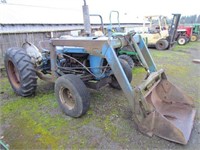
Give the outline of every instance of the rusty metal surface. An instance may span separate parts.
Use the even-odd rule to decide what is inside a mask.
[[[38,71],[36,71],[37,76],[42,80],[49,82],[50,82],[54,83],[55,81],[55,77],[54,79],[52,75],[48,76],[49,75],[44,75],[42,72]]]
[[[37,75],[42,79],[46,81],[54,82],[57,77],[56,71],[57,69],[57,59],[56,48],[53,44],[52,46],[52,41],[50,40],[44,40],[46,41],[41,41],[39,46],[40,50],[44,51],[48,51],[50,52],[51,70],[51,77],[47,77],[43,75],[42,74],[41,72],[37,72]]]
[[[7,67],[7,71],[10,81],[15,88],[18,89],[20,88],[20,80],[19,73],[17,69],[11,60],[10,59],[7,63],[8,69]]]
[[[154,82],[156,85],[146,91],[149,94],[142,93],[140,98],[144,102],[141,102],[143,109],[139,108],[140,110],[136,109],[135,113],[135,117],[137,117],[136,122],[140,131],[150,136],[154,134],[165,139],[182,144],[187,144],[190,137],[193,126],[194,119],[196,111],[193,105],[193,100],[182,91],[169,82],[165,77],[164,72],[157,76],[161,79]],[[141,115],[145,115],[142,119]],[[149,84],[143,84],[147,86]],[[143,111],[142,113],[138,111]],[[144,88],[144,86],[140,86]],[[145,89],[141,89],[141,91],[143,90]]]

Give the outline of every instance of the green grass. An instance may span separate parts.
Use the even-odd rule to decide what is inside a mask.
[[[198,41],[196,42],[190,42],[184,45],[180,45],[176,44],[172,49],[175,51],[186,50],[191,48],[195,48],[195,49],[199,47],[200,46],[200,42]]]

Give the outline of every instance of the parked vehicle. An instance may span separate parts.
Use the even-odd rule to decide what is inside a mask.
[[[181,29],[177,29],[176,40],[179,45],[184,45],[190,41],[190,36],[188,36],[187,31],[187,29],[183,29],[185,28]]]
[[[143,25],[145,30],[146,25],[148,28],[148,31],[143,30],[142,34],[141,34],[143,38],[147,38],[148,42],[148,47],[156,47],[156,49],[160,50],[164,50],[169,49],[174,45],[176,38],[176,33],[180,18],[181,14],[173,14],[173,18],[170,26],[168,26],[167,22],[167,18],[164,16],[145,16],[145,19],[148,19],[150,23],[150,27],[149,25],[148,27],[145,22]]]
[[[197,41],[200,37],[200,24],[195,24],[191,25],[182,25],[178,27],[176,37],[177,41],[179,45],[184,45],[190,41],[193,42]]]
[[[192,25],[193,29],[192,35],[190,39],[192,42],[198,41],[200,37],[200,24],[194,24]]]

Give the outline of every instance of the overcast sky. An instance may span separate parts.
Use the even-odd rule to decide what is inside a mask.
[[[120,14],[126,14],[131,15],[134,17],[140,17],[146,15],[155,15],[159,14],[164,15],[170,15],[173,13],[180,13],[183,15],[181,16],[187,15],[200,14],[200,7],[199,0],[190,0],[186,2],[186,0],[165,0],[167,1],[159,0],[86,0],[86,1],[89,6],[90,13],[104,14],[108,14],[112,10],[116,10],[120,11]],[[17,4],[21,4],[37,6],[49,7],[61,9],[69,9],[82,12],[82,10],[83,0],[5,0],[8,2],[6,3]]]

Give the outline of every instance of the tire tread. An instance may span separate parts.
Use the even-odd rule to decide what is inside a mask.
[[[13,63],[18,71],[20,78],[20,87],[21,88],[17,89],[12,85],[10,78],[9,80],[11,84],[13,89],[17,94],[25,97],[34,94],[37,86],[34,85],[37,85],[37,78],[35,70],[34,72],[34,67],[33,63],[29,62],[31,61],[31,57],[26,54],[26,53],[22,48],[18,48],[14,47],[13,48],[9,48],[6,52],[5,57],[5,61],[6,69],[7,71],[7,64],[9,60]],[[7,73],[8,75],[8,70]],[[8,77],[9,79],[9,74]]]
[[[56,80],[55,87],[55,92],[57,96],[56,96],[58,100],[59,104],[65,113],[66,114],[72,117],[79,117],[83,115],[88,111],[90,104],[90,95],[87,89],[87,88],[83,82],[78,76],[71,74],[67,74],[65,75],[64,75],[60,77]],[[59,97],[58,92],[59,94],[59,87],[61,83],[65,83],[63,82],[70,82],[70,86],[71,85],[75,88],[81,99],[81,103],[82,107],[81,110],[77,110],[77,108],[74,108],[74,112],[69,114],[68,112],[69,111],[65,109],[67,108],[62,107],[62,105],[58,97]]]

